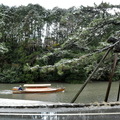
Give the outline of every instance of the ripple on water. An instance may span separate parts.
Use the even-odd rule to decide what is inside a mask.
[[[12,94],[12,91],[10,90],[2,90],[1,89],[0,94]]]

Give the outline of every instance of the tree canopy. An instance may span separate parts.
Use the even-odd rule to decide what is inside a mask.
[[[36,82],[59,82],[80,83],[84,81],[88,76],[100,60],[105,52],[104,49],[110,45],[110,43],[107,43],[107,39],[111,37],[115,37],[116,39],[120,39],[120,5],[113,5],[103,2],[99,5],[89,6],[80,6],[79,8],[73,7],[68,9],[64,9],[56,7],[51,10],[48,10],[37,4],[30,4],[26,6],[13,7],[9,7],[2,4],[0,6],[0,69],[0,82],[8,83],[23,82],[29,82],[27,83]],[[112,51],[106,59],[102,65],[92,79],[93,80],[108,80],[110,70],[113,59],[112,57],[114,53]],[[120,76],[119,62],[114,79],[117,80]]]

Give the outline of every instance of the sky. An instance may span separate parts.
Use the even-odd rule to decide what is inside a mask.
[[[34,4],[38,4],[47,9],[51,9],[55,7],[64,8],[68,9],[69,8],[74,6],[77,7],[82,6],[80,5],[87,6],[93,6],[94,4],[94,3],[98,5],[103,1],[104,2],[106,2],[114,5],[118,5],[120,4],[119,0],[0,0],[0,4],[3,4],[11,7],[12,6],[16,6],[25,5],[25,6],[29,4],[30,3]]]

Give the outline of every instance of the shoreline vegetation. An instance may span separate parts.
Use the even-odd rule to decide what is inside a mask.
[[[66,83],[83,83],[92,72],[99,62],[103,56],[105,52],[105,48],[110,46],[112,44],[106,41],[111,37],[118,39],[120,38],[120,32],[119,28],[120,24],[120,5],[113,5],[106,3],[102,2],[101,4],[92,6],[80,6],[79,8],[73,7],[68,9],[64,9],[56,7],[51,10],[48,10],[37,4],[29,4],[26,6],[12,7],[6,6],[2,4],[0,6],[0,83],[44,83],[48,82],[49,83],[55,82]],[[91,81],[108,81],[111,71],[111,67],[113,63],[114,56],[114,52],[112,50],[102,64],[91,79]],[[117,67],[114,74],[113,81],[119,80],[120,76],[119,54],[118,59]]]

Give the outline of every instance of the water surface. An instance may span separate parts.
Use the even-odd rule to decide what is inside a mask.
[[[12,93],[11,89],[16,86],[18,86],[21,84],[0,84],[0,97],[3,98],[17,99],[30,100],[48,101],[51,102],[70,102],[73,98],[82,85],[83,84],[73,84],[57,83],[52,83],[52,87],[65,87],[65,92],[49,93],[25,94],[12,94]],[[93,83],[89,83],[85,88],[76,101],[76,103],[82,103],[99,102],[103,102],[105,97],[107,87],[108,83],[109,82],[91,82]],[[116,101],[117,97],[118,86],[118,82],[114,82],[113,81],[111,90],[110,92],[109,101]]]

